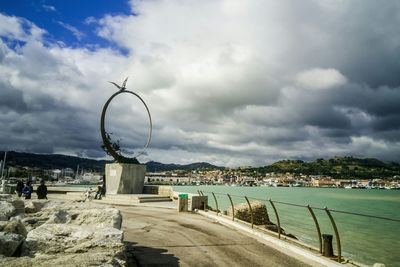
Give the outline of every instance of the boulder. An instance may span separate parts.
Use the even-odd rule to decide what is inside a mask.
[[[12,233],[0,232],[0,254],[6,256],[6,257],[10,257],[15,255],[18,249],[23,242],[24,241],[24,237],[18,234]]]
[[[30,257],[26,256],[23,257],[3,258],[0,257],[0,266],[15,267],[28,267],[37,266],[48,267],[61,266],[65,267],[88,266],[117,267],[127,266],[126,260],[122,254],[117,257],[111,252],[104,251],[102,252],[92,252],[82,253],[78,255],[76,254],[54,254],[50,255],[46,254],[39,254],[34,257]]]
[[[16,209],[16,213],[17,215],[24,214],[25,212],[25,204],[23,200],[19,199],[13,199],[9,201],[14,207]]]
[[[21,220],[25,218],[25,214],[21,214],[14,216],[9,219],[10,221],[14,221]]]
[[[9,223],[7,222],[9,221],[0,221],[0,232],[3,231],[4,226]]]
[[[0,213],[0,221],[8,221],[8,217],[3,214]]]
[[[20,235],[24,237],[24,238],[27,237],[27,231],[24,225],[21,221],[17,220],[18,221],[12,220],[14,221],[10,221],[5,224],[1,226],[1,231],[7,233],[12,233]]]
[[[8,200],[12,198],[14,196],[10,194],[0,194],[0,201],[3,200]]]
[[[73,224],[82,225],[89,225],[91,224],[102,227],[112,227],[117,229],[121,229],[122,220],[122,216],[119,210],[112,208],[107,208],[103,209],[89,209],[79,210],[70,216],[74,219],[70,222]]]
[[[261,225],[270,224],[269,216],[268,213],[266,205],[261,202],[257,201],[251,201],[250,204],[252,208],[253,214],[253,220],[255,225]],[[247,203],[241,203],[234,206],[235,212],[235,218],[248,222],[251,222],[251,212]],[[232,209],[230,208],[227,212],[228,216],[232,216]]]
[[[17,214],[17,210],[12,203],[2,200],[4,201],[0,201],[0,217],[6,217],[7,219]]]
[[[55,224],[61,224],[70,223],[71,221],[71,217],[68,211],[62,210],[56,210],[55,213],[50,216],[50,217],[46,222],[46,223]]]
[[[122,243],[123,235],[123,231],[113,228],[109,228],[92,226],[83,226],[67,224],[47,224],[47,223],[29,232],[26,241],[27,254],[31,254],[39,253],[44,254],[67,253],[82,253],[90,251],[103,250],[111,251],[114,250],[118,252],[123,247]]]
[[[26,201],[27,206],[26,213],[12,217],[12,221],[0,222],[0,231],[7,242],[15,241],[11,248],[16,248],[14,252],[8,250],[5,258],[0,255],[0,266],[116,266],[126,266],[126,258],[125,247],[123,243],[123,233],[120,229],[122,221],[121,213],[117,209],[105,206],[98,206],[86,203],[75,204],[52,201]],[[9,257],[10,254],[23,257]],[[9,245],[2,245],[5,241],[0,244],[2,248]],[[18,241],[17,236],[22,240],[19,244]]]
[[[28,213],[36,213],[40,211],[44,207],[45,207],[48,202],[47,200],[30,200],[32,201],[28,201],[25,206],[25,212]]]

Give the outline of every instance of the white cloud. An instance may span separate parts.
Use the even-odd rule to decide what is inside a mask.
[[[16,41],[41,40],[43,35],[47,32],[44,30],[39,28],[31,22],[25,19],[12,16],[7,16],[0,13],[0,36],[7,38],[11,41]]]
[[[324,69],[316,68],[310,70],[304,71],[300,73],[296,76],[296,82],[298,86],[308,89],[327,89],[344,85],[347,81],[347,78],[336,69]]]
[[[81,40],[85,35],[84,33],[75,27],[69,24],[65,23],[61,21],[58,21],[58,24],[69,31],[79,40]]]
[[[84,23],[88,25],[92,24],[97,23],[97,19],[95,17],[91,16],[87,17],[84,21]]]
[[[45,10],[49,12],[54,12],[58,10],[53,6],[49,5],[42,5],[42,6],[44,9]]]

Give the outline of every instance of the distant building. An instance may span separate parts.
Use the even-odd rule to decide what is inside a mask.
[[[324,177],[326,178],[318,178],[320,179],[313,178],[312,181],[312,185],[315,187],[336,187],[336,181],[333,179],[329,177]]]
[[[157,182],[175,184],[179,184],[183,183],[187,184],[191,182],[191,178],[190,177],[186,175],[173,173],[162,172],[160,173],[146,173],[145,178],[145,182]]]

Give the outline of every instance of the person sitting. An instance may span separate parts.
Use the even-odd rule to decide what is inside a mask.
[[[84,194],[84,198],[85,197],[83,201],[84,202],[87,200],[91,201],[93,197],[92,194],[92,188],[88,188]]]
[[[20,197],[22,196],[22,191],[24,187],[24,183],[22,181],[18,180],[16,187],[16,192],[19,198]]]
[[[102,193],[103,191],[102,186],[99,185],[97,188],[96,195],[95,194],[95,199],[97,199],[101,200],[102,198]]]
[[[25,197],[25,199],[31,199],[31,195],[33,191],[32,182],[30,181],[28,181],[26,185],[24,187],[22,191],[22,193]]]
[[[39,199],[47,199],[47,186],[45,185],[45,181],[43,180],[41,180],[39,185],[36,191],[38,198]]]

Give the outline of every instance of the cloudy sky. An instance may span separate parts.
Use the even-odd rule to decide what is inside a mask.
[[[149,106],[154,125],[152,142],[147,154],[138,159],[142,162],[152,160],[168,163],[188,163],[202,161],[224,166],[264,165],[280,159],[299,159],[310,160],[335,156],[376,157],[383,160],[400,161],[400,0],[347,0],[269,1],[214,0],[192,1],[173,0],[117,1],[5,0],[0,3],[0,150],[8,149],[40,153],[59,153],[104,159],[99,130],[100,113],[105,101],[117,90],[108,81],[120,83],[129,76],[127,87],[141,96]],[[128,153],[140,151],[147,139],[148,122],[144,108],[133,96],[123,94],[114,99],[107,113],[106,128]]]

